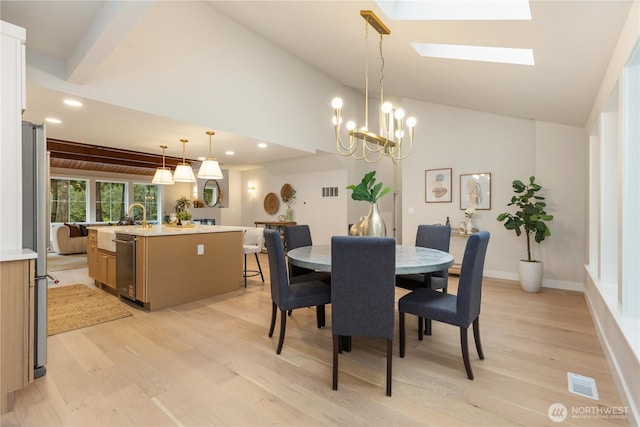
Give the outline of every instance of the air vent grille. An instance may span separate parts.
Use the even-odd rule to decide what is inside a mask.
[[[588,377],[579,375],[574,373],[568,372],[568,387],[570,392],[585,397],[595,400],[599,400],[599,397],[596,385],[595,379]]]

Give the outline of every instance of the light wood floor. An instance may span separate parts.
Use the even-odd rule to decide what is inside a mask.
[[[576,418],[571,415],[572,407],[622,406],[581,293],[546,290],[539,294],[524,294],[515,283],[492,280],[484,280],[481,334],[486,360],[479,361],[470,339],[471,361],[476,380],[467,380],[461,358],[458,328],[434,322],[432,336],[418,342],[415,318],[408,316],[407,356],[399,359],[396,335],[393,364],[393,397],[385,397],[385,355],[383,342],[354,338],[354,351],[340,355],[339,391],[331,391],[331,315],[328,307],[326,329],[316,329],[313,309],[297,309],[289,320],[282,355],[276,355],[277,331],[272,339],[267,337],[271,308],[268,275],[266,284],[250,279],[248,287],[228,294],[152,313],[132,308],[132,317],[49,337],[47,375],[15,394],[15,411],[2,417],[2,426],[112,426],[289,425],[443,425],[555,425],[546,414],[552,403],[563,403],[569,411],[566,425],[628,425],[628,419]],[[567,370],[596,379],[601,401],[593,401],[567,392]],[[267,274],[267,255],[261,255],[261,264]],[[456,278],[452,278],[449,292],[456,292]],[[406,292],[398,289],[397,298]]]

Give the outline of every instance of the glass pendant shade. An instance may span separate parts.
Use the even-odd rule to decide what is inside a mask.
[[[185,146],[188,141],[187,139],[181,139],[180,141],[183,145],[183,162],[180,164],[178,164],[174,172],[173,179],[176,182],[196,182],[196,178],[190,165],[186,163],[185,156]]]
[[[209,157],[202,163],[198,172],[198,178],[205,179],[223,179],[223,175],[218,162],[212,155],[212,143],[211,138],[215,133],[212,131],[207,131],[206,133],[209,137]]]
[[[223,179],[223,175],[218,162],[214,159],[208,159],[203,161],[198,172],[197,177],[203,179]]]
[[[170,168],[166,167],[165,162],[165,150],[167,146],[161,144],[162,152],[162,167],[158,167],[156,171],[152,180],[152,183],[162,185],[173,185],[174,183],[171,172]]]
[[[152,183],[162,185],[173,185],[174,183],[171,172],[170,168],[164,167],[159,167],[156,171],[152,181]]]
[[[185,163],[186,164],[178,164],[174,172],[173,179],[176,182],[197,182],[191,166]]]

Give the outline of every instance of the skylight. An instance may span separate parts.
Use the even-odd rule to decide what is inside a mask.
[[[421,56],[450,59],[466,60],[492,62],[522,65],[534,65],[533,49],[504,48],[477,46],[454,45],[422,43],[410,43],[413,47]]]
[[[404,0],[376,0],[376,3],[385,14],[392,20],[531,20],[531,14],[528,0],[430,0],[426,1]]]

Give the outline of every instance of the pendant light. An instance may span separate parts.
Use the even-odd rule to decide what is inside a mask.
[[[171,173],[171,169],[165,166],[165,149],[168,147],[165,145],[161,145],[162,151],[162,155],[163,163],[162,167],[158,167],[153,178],[152,183],[162,185],[173,185],[174,183]]]
[[[223,179],[223,175],[218,162],[212,155],[212,145],[211,138],[215,133],[212,131],[207,131],[206,134],[209,135],[209,157],[203,161],[198,172],[197,177],[203,179]]]
[[[186,143],[189,141],[186,139],[181,139],[180,141],[183,145],[183,163],[178,164],[174,172],[173,179],[176,182],[196,182],[196,178],[190,165],[186,163],[185,154]]]

